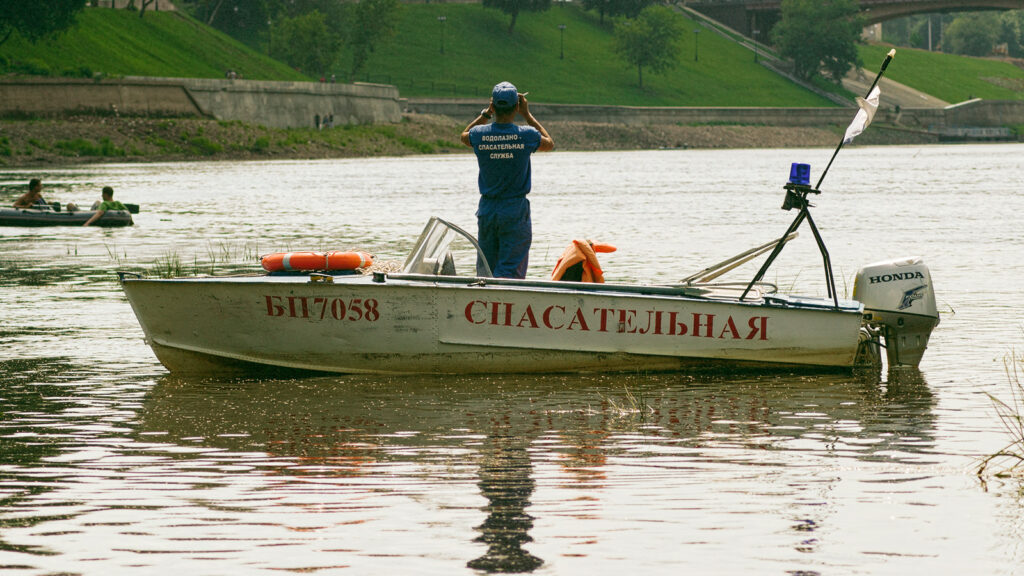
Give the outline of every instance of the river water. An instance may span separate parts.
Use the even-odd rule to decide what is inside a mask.
[[[471,155],[320,161],[91,165],[29,170],[0,168],[0,203],[12,202],[30,177],[43,177],[47,199],[89,205],[105,184],[142,209],[133,228],[0,229],[0,568],[13,574],[244,573],[465,574],[483,573],[590,574],[1024,574],[1024,499],[1018,479],[975,476],[977,461],[1010,443],[989,396],[1014,401],[1005,362],[1024,347],[1023,288],[1024,146],[853,147],[840,152],[812,212],[829,246],[841,295],[849,295],[859,265],[919,254],[931,268],[942,316],[919,372],[846,375],[622,374],[461,377],[326,376],[291,380],[206,380],[171,377],[154,358],[116,280],[115,270],[179,269],[185,274],[257,269],[256,255],[280,250],[361,248],[400,262],[431,214],[474,229],[476,167]],[[609,281],[671,282],[781,234],[796,214],[780,210],[790,162],[810,162],[815,183],[832,150],[829,149],[556,153],[534,157],[534,239],[529,276],[543,278],[572,237],[585,237],[619,246],[601,261]],[[765,277],[786,292],[823,295],[822,264],[806,224]],[[747,281],[760,259],[730,276]]]

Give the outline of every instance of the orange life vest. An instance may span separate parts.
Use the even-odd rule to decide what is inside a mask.
[[[609,244],[595,243],[591,241],[574,239],[571,244],[567,247],[557,262],[551,276],[551,280],[571,280],[585,282],[600,283],[604,282],[603,272],[597,259],[596,252],[608,253],[614,252],[617,248]]]

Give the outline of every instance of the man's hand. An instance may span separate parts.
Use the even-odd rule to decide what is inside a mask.
[[[524,119],[527,119],[530,115],[528,106],[528,102],[525,94],[519,94],[518,111]]]
[[[529,110],[529,106],[525,93],[519,95],[518,111],[529,125],[538,130],[541,135],[541,141],[537,150],[540,152],[550,151],[554,149],[554,144],[553,140],[541,124],[532,115]]]
[[[463,144],[468,147],[473,147],[470,138],[470,131],[473,127],[488,123],[490,120],[482,115],[478,115],[478,117],[471,122],[464,130],[460,136],[460,139]],[[495,114],[493,99],[489,103],[488,108],[485,110],[492,119]]]

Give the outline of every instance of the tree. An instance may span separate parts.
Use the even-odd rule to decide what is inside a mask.
[[[180,0],[177,4],[182,8],[186,8],[196,18],[203,21],[209,26],[214,26],[221,9],[225,4],[225,0]]]
[[[1008,11],[1000,14],[1000,21],[1001,27],[999,41],[1007,43],[1008,55],[1017,58],[1024,56],[1024,11]]]
[[[286,18],[274,23],[272,32],[274,40],[272,55],[307,74],[319,76],[324,75],[336,59],[339,47],[338,36],[328,31],[324,15],[315,10],[310,13],[292,18]]]
[[[353,77],[362,72],[370,53],[374,52],[377,42],[394,34],[396,29],[396,22],[399,5],[397,0],[363,0],[354,6],[352,18],[352,26],[349,36],[349,46],[352,51],[352,72]]]
[[[974,56],[986,56],[992,53],[993,48],[1002,30],[998,15],[991,13],[972,13],[958,17],[945,29],[944,34],[943,50],[946,52]]]
[[[600,18],[600,22],[603,26],[606,16],[614,17],[619,16],[625,16],[630,18],[634,18],[646,7],[654,3],[655,0],[582,0],[583,9],[598,11]]]
[[[783,57],[793,59],[795,76],[807,80],[823,71],[836,83],[840,82],[853,65],[861,65],[856,46],[865,23],[854,0],[782,0],[781,9],[782,16],[780,22],[772,29],[773,42]]]
[[[76,15],[84,8],[86,0],[74,0],[22,1],[6,0],[0,3],[0,45],[6,42],[15,31],[30,42],[35,42],[52,34],[65,30],[74,24]]]
[[[146,11],[148,7],[156,2],[158,0],[140,0],[140,13],[138,17],[143,18]]]
[[[508,33],[512,35],[519,13],[523,11],[544,11],[550,8],[551,4],[551,0],[482,0],[482,6],[497,9],[511,17]]]
[[[670,8],[660,5],[651,5],[641,11],[636,19],[622,19],[617,22],[614,33],[615,50],[631,65],[637,67],[639,87],[643,88],[643,71],[645,67],[652,73],[660,73],[676,67],[680,59],[683,47],[684,26],[682,17]]]
[[[256,3],[249,0],[232,0],[237,2],[243,1],[249,4],[263,4],[266,14],[275,18],[294,17],[310,13],[315,10],[323,14],[329,30],[340,30],[345,28],[350,19],[350,9],[353,3],[336,0],[262,0]]]

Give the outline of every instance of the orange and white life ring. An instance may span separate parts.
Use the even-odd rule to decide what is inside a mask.
[[[362,252],[321,252],[302,251],[298,252],[275,253],[262,256],[260,260],[262,267],[269,272],[286,271],[334,271],[353,270],[367,267],[372,265],[372,255]]]

